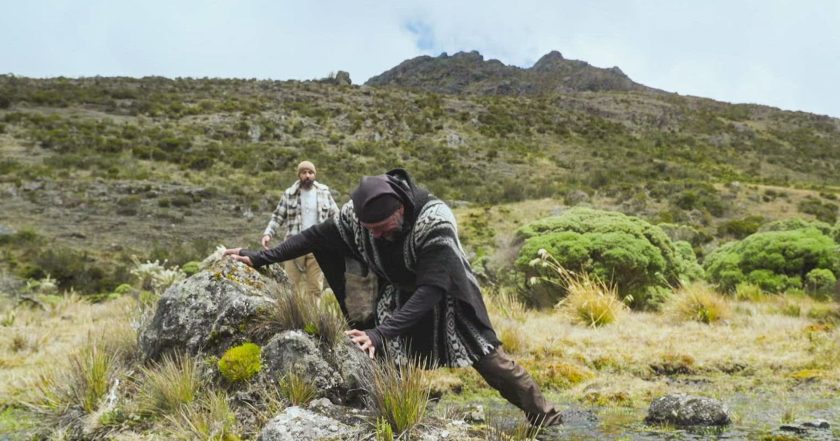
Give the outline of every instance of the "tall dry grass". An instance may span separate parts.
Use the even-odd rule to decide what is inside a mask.
[[[212,390],[204,394],[200,399],[189,404],[181,406],[174,414],[166,415],[166,419],[169,423],[168,434],[172,439],[183,440],[231,441],[239,441],[240,437],[235,413],[228,404],[228,397],[224,392]]]
[[[343,340],[343,331],[347,329],[347,325],[333,296],[332,300],[313,297],[301,290],[283,290],[278,296],[275,303],[260,313],[255,321],[255,327],[251,332],[256,339],[263,339],[282,331],[299,329],[316,336],[324,343],[331,345]]]
[[[367,383],[365,387],[368,393],[368,407],[374,411],[376,420],[381,419],[387,422],[396,436],[410,436],[410,431],[420,423],[426,414],[430,396],[430,385],[423,368],[426,364],[419,360],[414,359],[401,364],[395,363],[387,357],[380,362],[373,364],[371,373],[365,376]]]
[[[137,409],[140,414],[159,417],[176,414],[182,406],[192,403],[197,397],[201,384],[198,372],[198,361],[189,355],[178,354],[174,356],[164,356],[160,362],[154,363],[149,367],[140,367],[139,391],[136,398]]]
[[[704,283],[695,282],[680,288],[668,301],[665,306],[665,311],[677,320],[692,321],[709,324],[719,322],[730,318],[732,314],[729,304],[725,298],[716,292],[708,285]]]

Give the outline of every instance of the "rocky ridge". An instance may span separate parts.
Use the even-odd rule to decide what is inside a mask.
[[[377,76],[370,78],[365,84],[371,86],[392,86],[438,93],[519,96],[530,96],[589,91],[635,91],[660,92],[655,89],[634,82],[616,66],[608,69],[593,67],[585,61],[565,59],[559,51],[553,51],[543,56],[530,69],[506,65],[495,59],[486,60],[478,51],[467,52],[459,52],[451,56],[444,53],[437,57],[422,56],[407,60],[395,67]]]

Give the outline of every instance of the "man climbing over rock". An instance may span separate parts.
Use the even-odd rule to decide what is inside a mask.
[[[532,425],[550,426],[562,422],[559,412],[545,400],[538,386],[529,374],[504,352],[490,322],[479,286],[458,239],[456,221],[449,207],[426,191],[415,186],[406,170],[396,169],[384,175],[363,177],[359,186],[352,192],[350,201],[342,207],[339,216],[289,237],[276,248],[257,252],[238,248],[224,251],[236,260],[257,267],[314,253],[345,314],[348,315],[348,292],[345,287],[346,258],[361,262],[377,277],[378,289],[371,321],[350,323],[357,328],[346,332],[353,342],[372,358],[378,352],[388,352],[393,358],[418,357],[436,366],[475,368],[487,382],[509,401],[524,411]]]
[[[297,168],[298,181],[285,190],[261,238],[261,243],[264,249],[269,250],[268,244],[279,228],[285,224],[285,240],[316,224],[321,223],[338,214],[338,208],[327,186],[315,181],[316,171],[314,164],[309,161],[302,161]],[[284,261],[284,268],[295,289],[299,289],[303,278],[306,292],[315,296],[320,295],[322,286],[323,276],[315,257],[311,253]]]

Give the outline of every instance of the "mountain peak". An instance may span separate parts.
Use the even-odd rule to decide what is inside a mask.
[[[467,52],[462,51],[450,56],[443,52],[439,57],[423,56],[404,61],[397,66],[377,76],[370,78],[365,84],[372,86],[394,86],[439,93],[528,96],[570,92],[612,90],[655,90],[634,82],[617,67],[606,69],[591,66],[585,61],[565,59],[559,51],[554,50],[541,57],[531,68],[524,69],[506,65],[495,59],[485,60],[482,54],[475,50]]]
[[[543,70],[549,68],[555,64],[560,63],[566,61],[560,52],[555,50],[551,51],[543,56],[533,65],[531,69],[539,70]]]

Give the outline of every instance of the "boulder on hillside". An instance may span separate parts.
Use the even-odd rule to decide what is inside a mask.
[[[645,422],[649,424],[670,424],[678,427],[695,426],[721,426],[730,424],[729,410],[719,401],[714,399],[683,394],[673,394],[658,398],[651,403],[648,415]]]
[[[273,297],[283,289],[288,289],[276,280],[231,259],[224,258],[206,265],[203,270],[168,288],[159,300],[154,317],[140,334],[140,349],[147,359],[157,359],[169,352],[185,352],[190,354],[205,353],[219,355],[229,347],[247,340],[247,325],[261,309],[274,303]]]

